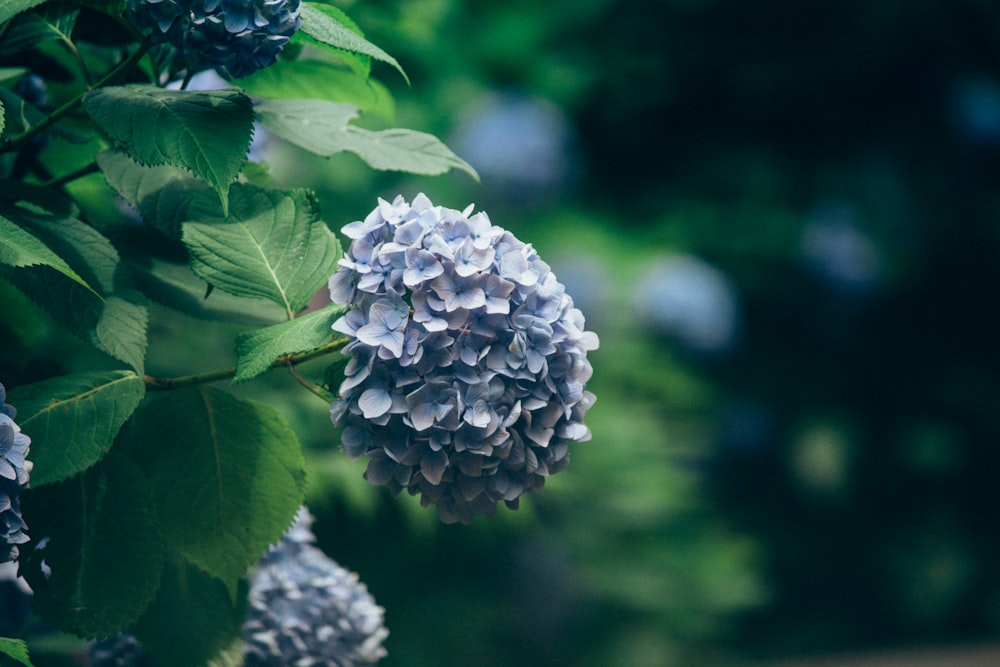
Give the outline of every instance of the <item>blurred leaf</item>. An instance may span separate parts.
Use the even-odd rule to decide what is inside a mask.
[[[21,267],[37,265],[49,266],[95,294],[98,294],[62,258],[57,255],[38,239],[0,214],[0,263],[15,267]]]
[[[34,536],[49,538],[45,544],[30,551],[21,570],[34,592],[34,609],[45,622],[63,630],[88,638],[108,636],[134,623],[153,598],[159,585],[164,559],[163,541],[157,523],[148,483],[139,469],[123,456],[112,453],[85,473],[60,483],[29,491],[25,494],[23,508]]]
[[[241,334],[236,338],[237,370],[234,380],[239,381],[248,380],[266,371],[275,360],[282,356],[312,350],[330,341],[333,334],[331,327],[334,320],[342,310],[340,306],[332,305],[287,322]]]
[[[7,22],[18,14],[27,10],[34,6],[41,4],[46,0],[0,0],[0,25]]]
[[[256,97],[276,99],[299,99],[322,100],[356,105],[362,112],[376,115],[390,122],[394,114],[394,103],[391,95],[384,85],[372,79],[366,79],[333,64],[314,60],[278,61],[273,65],[258,71],[251,77],[240,82],[245,92]]]
[[[157,595],[136,625],[134,631],[144,648],[163,665],[203,665],[210,659],[227,650],[238,636],[246,614],[247,587],[245,580],[240,580],[240,587],[234,603],[222,582],[187,563],[170,557],[163,569],[162,583]]]
[[[103,371],[59,377],[16,388],[9,393],[17,405],[20,426],[32,439],[31,456],[34,466],[31,476],[32,488],[67,479],[89,468],[109,451],[120,428],[135,410],[145,394],[144,380],[131,371]]]
[[[345,150],[344,143],[338,136],[343,134],[350,120],[358,117],[358,109],[352,105],[320,100],[302,99],[293,100],[283,99],[281,100],[265,100],[258,102],[255,108],[259,121],[278,136],[318,155],[327,156]]]
[[[192,193],[206,190],[201,182],[189,177],[183,172],[172,166],[164,165],[149,167],[140,165],[123,152],[109,150],[97,153],[96,160],[109,184],[150,225],[158,229],[172,239],[179,240],[181,235],[181,222],[186,219],[186,212]]]
[[[158,503],[165,538],[181,556],[224,582],[234,600],[238,583],[246,571],[289,526],[305,495],[304,463],[297,438],[283,417],[267,405],[240,400],[212,387],[202,386],[173,392],[150,403],[139,413],[132,434],[134,458],[148,475],[150,487]]]
[[[71,44],[70,36],[79,13],[79,8],[68,4],[51,3],[47,4],[35,11],[18,16],[4,34],[0,47],[0,53],[9,54],[30,49],[47,40],[60,40]]]
[[[89,92],[83,99],[84,107],[94,120],[136,161],[145,165],[170,165],[189,170],[219,193],[224,212],[228,207],[228,192],[246,158],[253,132],[253,104],[247,96],[235,89],[206,91],[175,91],[144,85],[126,85],[101,88]]]
[[[0,67],[0,83],[6,83],[20,78],[29,71],[27,68],[21,67]],[[4,104],[0,103],[0,108],[2,108]]]
[[[383,170],[395,170],[427,175],[437,175],[452,169],[459,169],[469,174],[478,181],[478,174],[470,165],[456,155],[443,143],[433,135],[406,129],[392,129],[380,131],[374,131],[348,126],[342,136],[343,144],[341,150],[348,150],[358,155],[373,168]]]
[[[196,200],[189,211],[192,221],[183,224],[183,240],[190,250],[194,271],[210,284],[235,295],[270,299],[285,308],[288,318],[306,306],[311,297],[323,286],[332,274],[341,255],[341,248],[335,236],[320,219],[313,195],[302,190],[283,191],[262,189],[248,184],[235,184],[233,206],[229,218],[222,216],[215,202],[203,197]]]
[[[29,212],[21,208],[6,211],[23,227],[27,228],[87,280],[101,297],[45,267],[30,268],[7,274],[10,281],[48,312],[54,319],[80,338],[141,372],[144,362],[148,313],[143,298],[133,290],[130,277],[113,246],[99,231],[73,218],[57,218]]]
[[[316,43],[355,53],[366,55],[392,65],[409,84],[409,79],[397,61],[381,49],[365,39],[353,30],[353,22],[345,24],[345,16],[341,10],[317,3],[303,2],[301,7],[300,16],[302,20],[301,36],[292,37],[302,40],[305,36],[311,37]]]
[[[0,654],[3,654],[23,665],[27,667],[34,667],[30,661],[27,646],[24,640],[0,637]]]
[[[375,169],[404,171],[417,174],[436,175],[455,168],[465,171],[478,180],[478,175],[473,168],[457,156],[440,140],[429,134],[403,129],[371,131],[346,124],[356,116],[357,109],[351,105],[315,100],[267,100],[257,104],[256,110],[260,122],[280,137],[312,153],[326,157],[344,151],[353,152]]]

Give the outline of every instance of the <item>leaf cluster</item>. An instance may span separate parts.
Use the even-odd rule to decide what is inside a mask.
[[[268,404],[241,399],[218,381],[243,382],[285,366],[312,392],[329,400],[330,376],[314,384],[293,371],[295,364],[339,350],[343,343],[330,329],[339,312],[333,305],[314,305],[342,256],[341,246],[308,190],[275,187],[265,164],[250,158],[255,132],[263,132],[319,156],[352,151],[372,168],[426,174],[474,170],[433,136],[413,130],[356,125],[357,120],[391,121],[393,102],[387,88],[372,77],[372,61],[386,63],[406,78],[400,63],[376,45],[339,9],[315,1],[301,4],[302,27],[274,65],[239,81],[223,81],[214,89],[190,89],[195,70],[129,23],[120,3],[97,1],[0,0],[0,277],[36,305],[27,317],[46,318],[98,353],[83,365],[55,356],[57,370],[7,389],[22,430],[31,437],[32,483],[22,500],[32,542],[22,550],[20,570],[35,591],[35,611],[48,625],[89,639],[132,631],[163,664],[201,666],[232,647],[245,612],[246,572],[290,524],[305,495],[305,465],[298,439],[285,417]],[[148,353],[159,316],[180,310],[194,323],[225,320],[240,327],[233,343],[236,365],[179,375],[160,364],[155,377],[147,373]],[[23,641],[0,639],[0,654],[30,666]]]

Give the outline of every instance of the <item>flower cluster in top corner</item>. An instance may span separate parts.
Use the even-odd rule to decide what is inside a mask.
[[[31,442],[29,437],[21,432],[19,426],[15,423],[16,411],[14,407],[6,403],[6,392],[4,386],[0,383],[0,563],[15,560],[19,554],[18,546],[29,541],[28,535],[24,532],[27,528],[21,513],[19,498],[21,491],[27,486],[32,465],[30,461],[26,460]]]
[[[532,247],[491,222],[485,212],[460,211],[437,206],[421,193],[409,204],[400,195],[392,203],[382,200],[365,220],[348,224],[342,231],[353,240],[330,284],[332,301],[351,306],[332,327],[350,338],[343,352],[351,358],[331,413],[334,424],[342,427],[342,445],[350,458],[369,457],[366,480],[420,496],[422,505],[435,505],[444,522],[469,522],[476,514],[492,514],[500,501],[515,509],[522,494],[542,487],[545,477],[562,469],[568,462],[568,443],[591,437],[582,419],[596,398],[584,388],[593,371],[586,354],[599,346],[596,334],[584,330],[584,317],[550,269]]]
[[[170,42],[184,60],[197,70],[212,67],[238,78],[246,76],[275,62],[279,53],[301,25],[300,13],[300,0],[127,0],[128,16],[137,25],[151,30],[154,42]]]

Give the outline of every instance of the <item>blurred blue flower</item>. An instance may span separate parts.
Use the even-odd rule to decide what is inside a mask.
[[[304,506],[293,525],[279,543],[266,554],[250,577],[249,612],[243,627],[245,667],[283,667],[287,665],[335,665],[341,667],[360,667],[374,665],[387,654],[382,644],[388,634],[383,621],[384,613],[355,574],[344,569],[313,545],[315,538],[311,530],[312,517]]]
[[[568,442],[590,439],[582,418],[595,399],[584,387],[592,372],[586,353],[598,347],[597,335],[584,329],[584,318],[553,273],[532,248],[490,222],[486,214],[436,207],[422,194],[410,204],[398,196],[392,203],[381,200],[369,216],[343,228],[352,243],[330,283],[332,299],[351,307],[332,327],[351,339],[343,351],[351,357],[330,417],[341,428],[344,449],[350,457],[369,456],[366,479],[398,493],[404,489],[436,507],[444,522],[469,522],[475,514],[494,512],[498,501],[516,508],[520,494],[542,487],[545,477],[560,470],[568,462]]]
[[[721,353],[729,350],[736,340],[740,324],[738,295],[734,286],[724,273],[697,257],[686,255],[679,255],[657,259],[641,271],[633,290],[632,303],[638,321],[657,332],[670,337],[689,350],[696,353]]]
[[[23,433],[15,422],[16,410],[12,405],[6,403],[6,392],[4,386],[0,383],[0,563],[16,560],[19,555],[19,545],[29,542],[29,537],[24,531],[28,528],[21,513],[19,497],[21,492],[28,484],[32,464],[25,459],[29,452],[31,439]]]

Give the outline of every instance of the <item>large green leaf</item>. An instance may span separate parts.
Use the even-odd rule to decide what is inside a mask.
[[[330,326],[342,310],[339,306],[331,305],[290,321],[241,334],[236,338],[237,364],[237,371],[234,379],[238,381],[248,380],[264,372],[274,361],[283,356],[312,350],[330,341],[333,334]]]
[[[236,322],[261,326],[271,325],[288,317],[283,308],[269,300],[238,297],[216,289],[206,296],[208,284],[192,272],[190,264],[173,262],[153,257],[141,257],[130,263],[138,287],[148,296],[157,302],[196,318]]]
[[[153,598],[159,584],[164,558],[164,546],[147,482],[141,471],[126,458],[113,452],[83,474],[57,484],[29,490],[23,497],[23,510],[33,538],[47,537],[45,544],[30,551],[21,570],[34,592],[34,610],[46,622],[60,629],[89,638],[110,635],[134,623]]]
[[[5,23],[20,13],[45,2],[45,0],[0,0],[0,24]]]
[[[205,665],[207,661],[230,648],[238,640],[246,612],[247,585],[243,580],[234,601],[221,581],[176,558],[168,558],[158,594],[133,629],[144,648],[162,665]]]
[[[257,104],[256,110],[259,121],[278,136],[317,155],[326,156],[345,151],[353,152],[374,168],[382,170],[394,170],[429,175],[437,175],[454,168],[463,170],[478,180],[478,175],[470,165],[457,156],[443,143],[433,135],[405,129],[372,131],[347,124],[358,112],[352,105],[317,100],[265,100]]]
[[[235,184],[233,190],[232,207],[228,218],[222,216],[216,203],[209,198],[197,198],[188,210],[192,221],[183,223],[183,240],[191,252],[193,270],[209,283],[234,295],[270,299],[284,308],[289,319],[302,309],[332,274],[341,255],[341,248],[335,236],[319,218],[313,195],[302,190],[285,191],[267,190],[248,184]]]
[[[0,637],[0,653],[19,663],[28,667],[34,667],[30,661],[26,642],[23,640]]]
[[[302,22],[301,35],[296,38],[301,40],[303,36],[311,37],[316,43],[337,49],[365,55],[390,64],[409,82],[407,75],[395,59],[380,48],[365,39],[354,30],[353,23],[346,23],[344,13],[334,8],[329,8],[319,3],[303,2],[301,6],[300,15]]]
[[[108,452],[120,428],[134,411],[146,393],[143,379],[131,371],[98,371],[55,378],[15,388],[10,393],[10,399],[17,403],[20,427],[32,440],[30,457],[34,464],[31,480],[33,488],[67,479],[89,468]]]
[[[158,501],[163,531],[169,543],[182,557],[223,581],[234,598],[239,580],[246,571],[289,526],[305,495],[304,462],[297,437],[279,413],[265,405],[241,400],[212,387],[202,386],[173,392],[150,403],[139,412],[132,432],[133,456],[149,477],[152,492]]]
[[[313,99],[275,99],[259,101],[255,107],[257,118],[265,126],[280,137],[318,155],[329,156],[346,149],[342,138],[350,120],[358,117],[358,108],[353,105]]]
[[[117,228],[114,233],[112,240],[130,270],[137,288],[150,299],[191,316],[205,320],[221,320],[261,326],[268,326],[287,319],[287,314],[281,306],[268,300],[234,296],[222,290],[210,290],[208,284],[192,271],[186,248],[179,242],[165,242],[162,234],[151,228],[137,225]]]
[[[255,97],[277,99],[299,99],[322,100],[356,105],[361,112],[378,116],[386,121],[391,121],[395,112],[393,98],[384,85],[372,79],[366,79],[331,63],[314,60],[280,60],[271,66],[258,71],[251,77],[241,81],[244,91]]]
[[[0,53],[8,54],[29,49],[44,41],[53,40],[61,40],[68,44],[72,44],[70,36],[79,13],[79,7],[66,4],[48,4],[34,11],[19,15],[13,22],[0,43]]]
[[[37,265],[49,266],[95,294],[98,293],[62,259],[34,236],[0,214],[0,263],[15,267],[21,267]]]
[[[84,107],[94,120],[137,162],[147,165],[170,165],[189,170],[219,193],[224,211],[228,206],[228,191],[246,159],[253,132],[253,106],[249,97],[235,89],[203,91],[168,90],[146,85],[124,85],[100,88],[89,92],[83,99]]]
[[[97,154],[96,160],[108,183],[129,205],[137,211],[148,224],[158,229],[172,239],[179,240],[181,223],[186,219],[186,212],[193,193],[205,190],[203,183],[188,176],[177,168],[167,165],[149,167],[140,165],[123,152],[108,150]]]
[[[478,181],[478,174],[470,165],[456,155],[443,143],[433,135],[406,129],[393,129],[378,131],[372,131],[348,125],[343,135],[344,149],[354,152],[375,169],[404,171],[418,174],[435,175],[443,173],[453,168],[465,171]]]
[[[6,275],[14,284],[74,334],[106,353],[126,363],[141,373],[144,363],[148,314],[144,299],[132,289],[131,278],[108,239],[91,227],[73,218],[58,218],[29,212],[23,209],[8,209],[6,213],[62,258],[98,292],[99,296],[46,267],[19,269]]]

